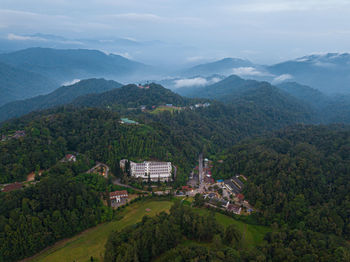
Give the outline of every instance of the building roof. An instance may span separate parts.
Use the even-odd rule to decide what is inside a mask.
[[[126,190],[121,190],[123,191],[118,191],[110,192],[110,197],[117,196],[129,195],[128,194]]]
[[[182,190],[190,191],[192,189],[188,186],[182,186]]]
[[[243,182],[238,178],[237,177],[233,177],[232,180],[241,190],[244,186]]]
[[[241,191],[241,189],[234,184],[230,179],[226,179],[224,182],[225,184],[226,185],[231,188],[232,192],[236,194],[239,194]]]
[[[236,205],[230,204],[227,206],[227,210],[230,212],[238,213],[239,214],[241,210],[241,207]]]
[[[244,199],[244,195],[242,194],[238,194],[237,197],[239,200],[243,200]]]
[[[23,185],[21,184],[23,183],[16,182],[15,183],[9,184],[5,186],[4,185],[3,192],[9,192],[15,190],[21,189]]]
[[[128,124],[137,124],[137,122],[133,120],[131,120],[127,118],[121,118],[121,121]]]

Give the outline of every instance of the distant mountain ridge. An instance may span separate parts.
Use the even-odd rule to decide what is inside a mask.
[[[42,75],[34,72],[23,69],[17,68],[13,66],[5,64],[0,62],[0,106],[11,101],[16,100],[22,99],[35,96],[38,94],[47,92],[47,90],[52,90],[58,86],[57,82]]]
[[[105,92],[115,88],[119,88],[123,85],[112,80],[98,79],[89,79],[85,80],[82,80],[75,84],[67,86],[63,86],[57,89],[53,92],[49,94],[45,95],[41,95],[36,97],[24,100],[16,101],[7,104],[0,107],[0,122],[14,117],[18,117],[30,112],[49,108],[65,104],[70,103],[76,98],[83,95],[90,94],[95,94]]]
[[[289,75],[291,80],[310,86],[328,94],[343,93],[350,94],[350,54],[346,53],[341,54],[337,53],[330,53],[323,55],[314,55],[306,56],[293,60],[288,61],[270,66],[266,69],[273,74],[280,75],[280,74]]]
[[[100,51],[85,49],[67,49],[35,48],[26,49],[6,54],[0,54],[0,62],[1,62],[26,70],[38,73],[62,83],[76,79],[80,79],[96,77],[120,77],[130,77],[134,74],[144,71],[145,72],[150,69],[150,67],[138,62],[132,61],[119,55],[110,54],[108,55]]]
[[[253,63],[248,60],[237,58],[225,58],[220,60],[208,63],[202,64],[197,65],[186,70],[183,70],[182,75],[189,76],[199,75],[204,76],[209,76],[215,74],[222,74],[226,75],[229,74],[229,75],[233,73],[232,70],[233,68],[242,67],[249,67],[253,65]]]
[[[345,93],[350,94],[350,54],[346,53],[327,53],[329,54],[317,55],[317,54],[306,56],[291,60],[286,61],[272,65],[257,65],[247,60],[243,60],[235,58],[228,58],[209,63],[197,65],[184,71],[183,75],[199,75],[206,76],[214,74],[221,74],[227,76],[235,74],[246,79],[251,79],[270,82],[274,84],[278,84],[287,81],[294,81],[311,87],[321,91],[327,94]]]
[[[314,88],[294,82],[286,82],[273,86],[267,82],[262,82],[254,80],[246,80],[234,75],[232,75],[219,82],[212,85],[179,89],[177,91],[181,94],[194,98],[209,98],[218,100],[228,104],[234,104],[241,103],[244,105],[250,101],[265,108],[271,108],[272,112],[276,108],[285,108],[292,111],[304,114],[311,123],[350,123],[350,95],[327,95]]]

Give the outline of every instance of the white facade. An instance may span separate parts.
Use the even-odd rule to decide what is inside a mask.
[[[172,167],[171,162],[152,162],[146,161],[142,163],[138,163],[130,162],[131,175],[137,178],[141,177],[144,180],[148,180],[148,175],[152,181],[158,181],[158,179],[161,181],[170,181],[172,176],[171,171],[172,173]]]

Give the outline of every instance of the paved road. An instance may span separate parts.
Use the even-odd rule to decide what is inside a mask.
[[[146,193],[150,193],[149,191],[145,191],[131,186],[129,185],[123,184],[116,178],[112,180],[112,183],[115,185],[117,185],[125,187],[130,188],[136,191]]]
[[[91,173],[96,169],[101,166],[105,167],[106,171],[106,178],[108,178],[109,171],[110,169],[107,165],[103,163],[97,162],[97,164],[85,173]]]

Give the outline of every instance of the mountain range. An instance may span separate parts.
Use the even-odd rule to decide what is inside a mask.
[[[175,93],[157,84],[138,85],[130,84],[125,86],[112,80],[96,79],[83,80],[75,84],[61,87],[49,94],[28,99],[9,103],[0,107],[0,121],[20,116],[33,111],[49,108],[61,105],[70,104],[80,107],[92,107],[113,108],[118,111],[122,108],[139,108],[143,105],[149,107],[170,104],[177,106],[189,105],[190,101],[186,97],[222,102],[232,111],[257,112],[262,113],[268,118],[270,114],[278,118],[281,123],[284,118],[300,123],[330,123],[341,122],[350,123],[350,96],[327,95],[313,88],[293,82],[288,82],[277,85],[272,85],[268,82],[252,80],[246,80],[234,75],[232,75],[211,85],[178,88]],[[193,105],[197,100],[191,100]]]
[[[203,64],[187,69],[183,74],[185,76],[193,74],[207,76],[214,74],[218,74],[227,76],[233,74],[248,79],[263,80],[268,81],[274,84],[278,84],[287,81],[292,81],[315,88],[327,94],[345,93],[350,94],[350,54],[346,53],[329,53],[327,54],[306,56],[299,58],[272,65],[258,65],[246,60],[226,58],[215,62]]]
[[[155,79],[153,81],[184,95],[190,95],[192,88],[197,88],[214,84],[233,74],[245,79],[269,82],[276,86],[291,81],[318,90],[327,95],[342,94],[350,94],[349,84],[350,80],[350,55],[333,53],[322,55],[312,55],[269,66],[265,65],[257,65],[247,60],[232,58],[227,58],[214,62],[199,65],[179,71],[173,72],[166,79],[161,69],[133,61],[119,55],[107,54],[97,50],[79,49],[71,49],[65,50],[46,48],[30,48],[9,53],[0,53],[0,90],[2,94],[0,105],[17,100],[25,99],[40,95],[47,94],[53,91],[61,85],[68,85],[82,79],[103,77],[125,83],[136,82],[144,82],[148,79]],[[190,88],[187,92],[185,88]]]
[[[135,78],[150,74],[152,67],[128,59],[118,55],[110,54],[106,54],[100,51],[83,49],[62,50],[46,48],[30,48],[10,53],[4,53],[0,54],[0,90],[2,95],[0,99],[0,105],[17,100],[29,98],[51,92],[63,84],[68,85],[81,79],[100,77],[130,81]]]
[[[30,48],[27,49],[5,54],[0,54],[0,61],[6,64],[22,69],[38,73],[47,77],[53,79],[62,84],[62,83],[76,79],[81,79],[95,77],[123,78],[128,77],[130,80],[134,74],[148,73],[149,66],[130,60],[119,55],[111,54],[106,54],[100,51],[84,49],[71,49],[65,50],[45,48]]]

